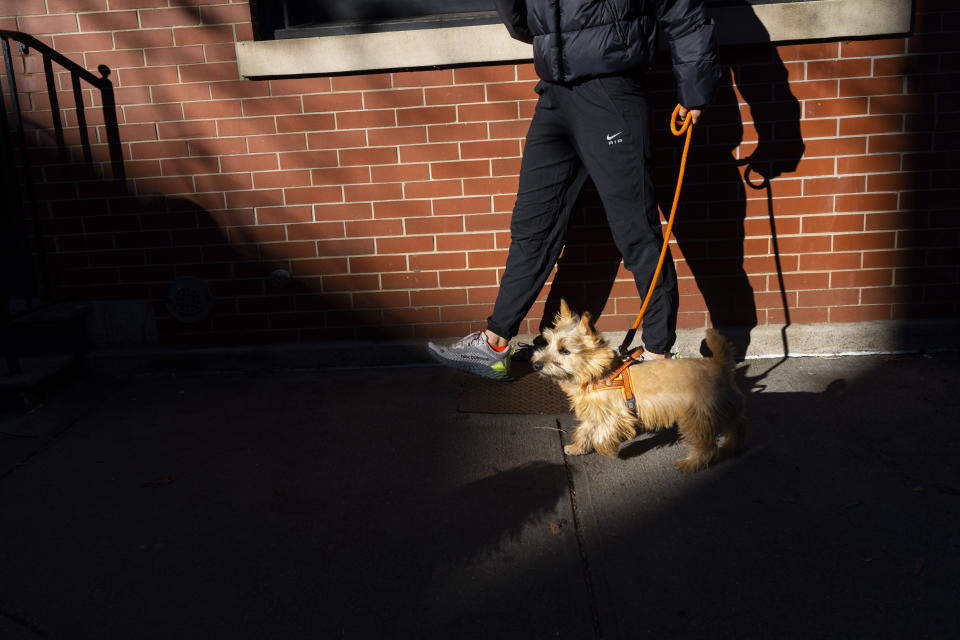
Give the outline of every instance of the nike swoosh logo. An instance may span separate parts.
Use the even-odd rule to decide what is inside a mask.
[[[622,131],[621,131],[614,134],[606,136],[607,141],[613,140],[615,138],[619,136],[624,132]]]

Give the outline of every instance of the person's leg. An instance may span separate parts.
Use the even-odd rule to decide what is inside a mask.
[[[571,213],[578,194],[586,179],[586,173],[568,137],[567,126],[554,102],[554,93],[560,89],[554,85],[546,85],[539,102],[526,139],[521,166],[517,198],[511,221],[511,242],[504,272],[492,314],[488,319],[487,331],[505,340],[517,334],[521,322],[535,301],[558,258],[563,246]]]
[[[582,159],[601,196],[615,243],[623,256],[624,266],[633,274],[639,295],[645,297],[658,260],[663,238],[652,174],[652,139],[648,101],[642,80],[624,77],[610,77],[591,80],[576,86],[562,103],[569,120],[576,123],[575,143]],[[643,321],[642,339],[647,352],[658,355],[667,354],[675,341],[678,295],[675,268],[668,252]]]
[[[449,346],[428,343],[428,352],[440,363],[486,377],[501,380],[509,379],[510,350],[507,343],[517,332],[521,321],[531,307],[557,259],[562,248],[571,211],[586,174],[568,138],[562,115],[554,106],[551,86],[545,84],[526,138],[516,203],[511,223],[511,243],[497,298],[485,331],[475,332]]]

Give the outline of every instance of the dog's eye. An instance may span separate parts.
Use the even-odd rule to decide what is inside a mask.
[[[558,350],[561,355],[569,355],[569,350],[565,347],[560,347]]]

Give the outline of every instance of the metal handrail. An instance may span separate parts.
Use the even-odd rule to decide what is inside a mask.
[[[41,55],[55,136],[61,160],[67,162],[66,144],[53,64],[70,73],[83,157],[87,163],[93,164],[92,151],[86,116],[86,109],[81,82],[85,82],[100,92],[111,167],[112,179],[121,183],[126,180],[116,112],[113,84],[109,78],[111,70],[105,65],[97,66],[98,76],[29,34],[0,29],[0,42],[13,122],[13,139],[3,91],[0,91],[0,147],[3,151],[2,169],[9,178],[12,193],[2,194],[5,200],[15,204],[7,208],[6,220],[0,218],[4,240],[12,251],[22,252],[25,265],[31,261],[24,239],[23,226],[27,212],[32,223],[34,274],[39,283],[28,273],[22,277],[23,298],[29,309],[35,296],[43,301],[52,294],[40,217],[19,95],[10,42],[17,42],[19,53],[25,55],[32,49]],[[11,288],[5,274],[0,274],[0,350],[6,358],[9,372],[14,375],[22,370],[11,334],[10,294]],[[19,163],[13,154],[15,147],[19,154]],[[21,210],[25,203],[28,211]]]

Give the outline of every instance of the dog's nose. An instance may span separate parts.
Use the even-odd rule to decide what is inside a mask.
[[[532,365],[534,370],[538,372],[542,370],[543,366],[544,365],[540,362],[534,362]]]

